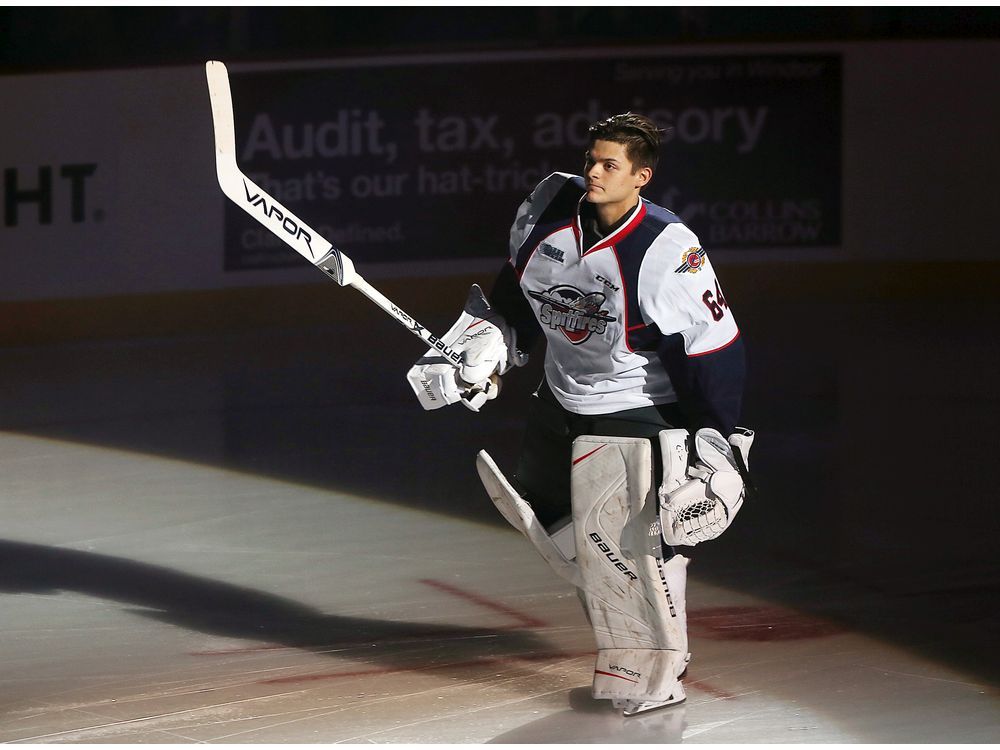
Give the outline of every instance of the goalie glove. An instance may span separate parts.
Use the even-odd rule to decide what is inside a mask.
[[[726,440],[716,429],[702,428],[694,436],[695,462],[688,466],[688,433],[683,430],[670,430],[659,433],[664,462],[664,479],[659,490],[661,531],[665,542],[672,546],[690,546],[716,538],[728,528],[741,508],[749,485],[748,456],[754,437],[754,431],[740,428]]]
[[[433,410],[460,401],[468,408],[478,412],[482,405],[499,395],[501,375],[514,366],[523,366],[529,358],[516,348],[516,334],[501,317],[491,309],[480,287],[474,283],[471,289],[462,314],[440,341],[462,356],[462,365],[457,368],[432,347],[407,373],[407,380],[424,410]]]

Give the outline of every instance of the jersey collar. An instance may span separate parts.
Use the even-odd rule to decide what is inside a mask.
[[[580,199],[574,226],[574,233],[582,256],[607,248],[620,241],[632,232],[640,225],[646,214],[645,200],[640,197],[639,202],[625,220],[619,223],[619,227],[604,237],[595,245],[587,250],[583,248],[582,214],[584,209],[585,195]]]

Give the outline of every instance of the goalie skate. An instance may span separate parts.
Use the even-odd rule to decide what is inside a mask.
[[[664,701],[649,701],[630,699],[612,699],[612,706],[617,710],[621,710],[624,717],[628,717],[658,709],[677,705],[686,701],[686,693],[681,682],[687,675],[687,666],[692,658],[689,652],[685,658],[682,672],[678,676],[677,689]]]
[[[662,701],[649,701],[626,699],[612,699],[612,706],[617,710],[621,710],[624,717],[634,716],[643,713],[680,704],[686,700],[686,694],[682,685],[679,681],[675,690],[670,697]]]

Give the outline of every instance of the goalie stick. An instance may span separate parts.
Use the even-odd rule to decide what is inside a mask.
[[[368,298],[431,347],[437,350],[454,366],[459,367],[463,361],[461,356],[362,278],[350,259],[242,173],[236,162],[235,128],[232,99],[227,68],[221,61],[207,61],[206,70],[213,117],[218,181],[225,195],[341,286],[352,286]]]

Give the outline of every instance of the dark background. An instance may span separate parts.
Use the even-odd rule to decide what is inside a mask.
[[[667,131],[656,171],[643,196],[676,212],[709,249],[786,249],[805,257],[809,248],[838,247],[841,239],[842,59],[836,54],[638,56],[625,58],[608,53],[592,59],[500,60],[413,64],[231,74],[239,160],[244,173],[323,235],[322,226],[396,226],[397,237],[361,242],[324,235],[362,263],[495,258],[512,211],[541,179],[555,171],[579,171],[589,123],[629,108],[652,116]],[[301,259],[280,243],[268,251],[241,243],[247,217],[239,205],[226,205],[226,270],[299,266]],[[335,137],[324,142],[351,153],[321,158],[301,131],[315,123],[361,122],[371,113],[380,118],[379,147],[368,151],[366,140]],[[708,124],[711,114],[738,108],[742,117],[767,120],[751,140],[731,118],[717,131]],[[338,183],[338,192],[315,189],[311,199],[282,187],[312,173]],[[620,80],[618,70],[625,68],[677,73],[679,82]],[[423,117],[463,123],[460,148],[447,128],[416,124]],[[759,73],[760,69],[797,66],[817,72],[796,79]],[[351,187],[357,177],[377,182],[357,196]],[[704,128],[684,124],[690,112],[704,118]],[[479,123],[468,116],[489,121],[488,138],[479,139]],[[389,164],[384,155],[386,142],[398,153]],[[440,176],[463,174],[469,183],[454,178],[450,184]],[[269,126],[257,127],[262,112]],[[783,229],[764,235],[759,229]]]
[[[995,679],[999,572],[992,549],[997,530],[995,451],[1000,360],[996,338],[1000,316],[995,252],[991,261],[964,265],[962,283],[938,285],[949,263],[903,262],[801,269],[781,263],[718,268],[749,350],[750,372],[743,422],[759,430],[751,461],[761,492],[722,541],[696,549],[692,572],[834,618]],[[120,446],[354,491],[502,525],[483,495],[471,467],[476,449],[486,447],[509,468],[519,445],[520,415],[539,376],[540,352],[526,371],[510,376],[503,399],[476,416],[461,409],[421,413],[401,378],[421,348],[389,319],[361,310],[342,317],[342,306],[320,323],[266,322],[221,309],[219,318],[241,317],[240,326],[195,320],[168,336],[3,347],[0,429]],[[410,53],[682,44],[695,56],[700,45],[810,41],[998,38],[1000,10],[993,8],[346,8],[101,8],[7,8],[0,10],[0,73],[12,73],[204,63],[209,58],[249,62]],[[428,290],[418,283],[394,282],[379,288],[435,331],[448,328],[472,279],[455,277]],[[273,289],[239,305],[295,305]],[[379,342],[362,353],[345,347],[353,336]],[[201,439],[208,423],[224,435],[221,443]],[[945,137],[961,141],[961,123]]]
[[[9,72],[199,63],[214,56],[231,61],[287,60],[392,53],[656,44],[909,39],[980,39],[1000,36],[1000,9],[987,7],[865,7],[843,8],[621,7],[399,8],[343,7],[289,8],[6,8],[0,10],[0,67]]]

